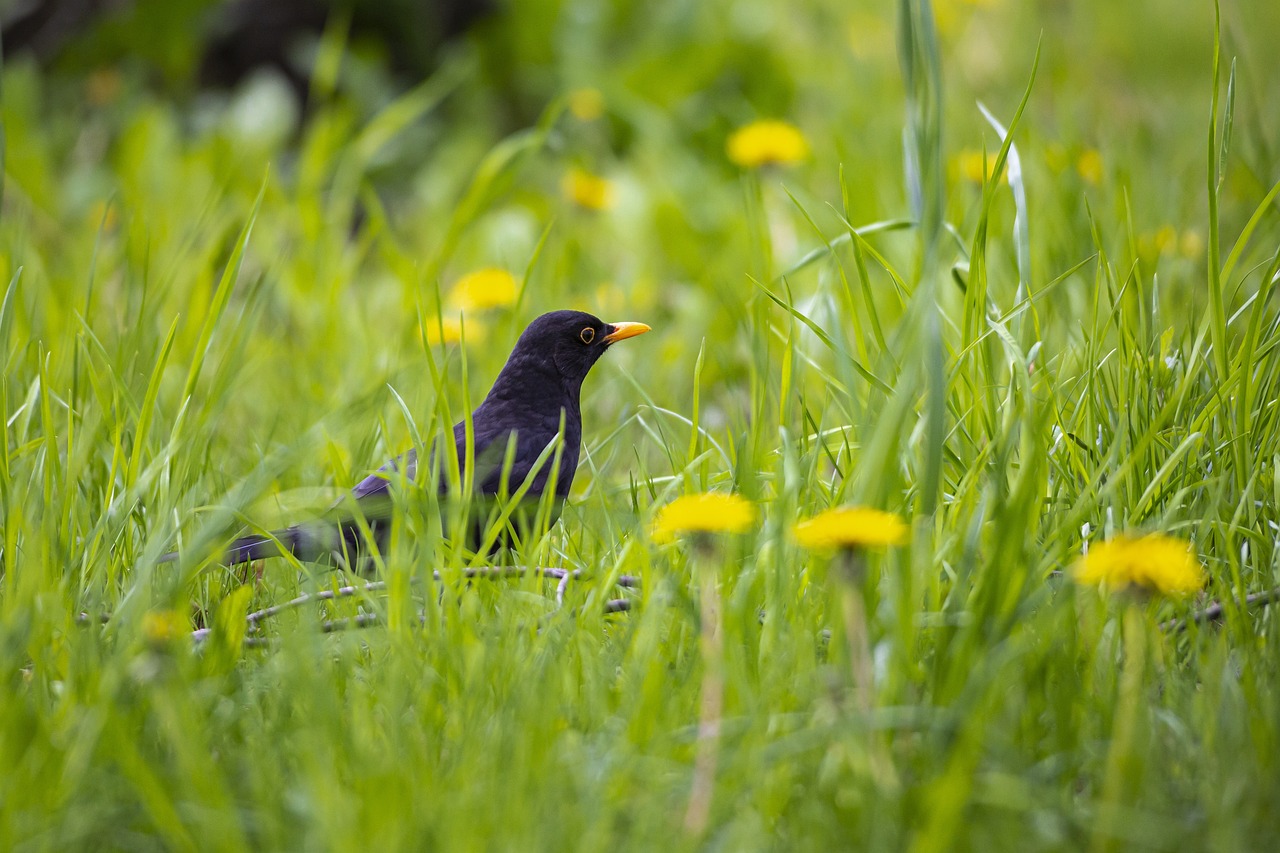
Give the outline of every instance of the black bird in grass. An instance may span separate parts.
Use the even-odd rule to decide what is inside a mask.
[[[514,494],[533,473],[524,502],[537,504],[550,480],[553,454],[534,472],[537,460],[560,433],[563,418],[563,445],[554,482],[555,514],[570,490],[579,459],[582,433],[580,402],[581,386],[591,368],[613,343],[650,331],[647,324],[632,322],[607,323],[585,312],[562,310],[541,315],[525,329],[485,399],[471,416],[474,439],[474,489],[483,497]],[[220,560],[228,565],[281,555],[286,550],[305,562],[333,557],[348,563],[362,547],[363,536],[353,515],[344,519],[303,523],[265,535],[250,535],[235,540]],[[409,481],[415,477],[419,454],[413,449],[360,482],[350,493],[378,541],[385,532],[391,481],[402,473]],[[453,438],[460,469],[466,469],[465,421],[453,426]],[[485,521],[483,511],[469,532],[470,547],[478,548]],[[515,445],[504,485],[509,443]],[[441,477],[440,494],[447,492],[447,478]],[[345,500],[334,508],[339,513]],[[163,559],[176,559],[176,552]]]

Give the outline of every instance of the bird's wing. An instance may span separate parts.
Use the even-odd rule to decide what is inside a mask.
[[[513,432],[516,436],[516,447],[508,481],[510,492],[518,489],[531,472],[539,456],[557,433],[530,429],[516,430],[504,424],[479,422],[473,425],[474,445],[474,489],[481,494],[497,494],[499,490],[507,444]],[[418,453],[415,449],[391,460],[361,481],[351,490],[350,496],[365,506],[388,497],[391,481],[402,474],[408,481],[416,477]],[[559,488],[567,491],[567,481],[571,479],[577,460],[576,448],[569,447],[564,455]],[[465,465],[465,424],[460,422],[453,430],[455,448],[460,466]],[[552,464],[550,458],[537,472],[533,489],[534,495],[541,492]],[[442,495],[448,490],[447,478],[441,477],[439,490]]]
[[[475,418],[473,422],[474,449],[473,454],[473,488],[481,494],[496,494],[509,438],[514,430],[504,425],[493,422],[489,419]],[[454,443],[460,469],[466,465],[465,422],[461,422],[454,426]],[[513,464],[510,481],[518,486],[527,470],[521,472],[521,449],[517,443],[516,456]],[[442,484],[442,493],[447,484]]]
[[[413,449],[389,461],[357,484],[348,495],[363,504],[389,496],[391,482],[402,475],[411,482],[417,475],[418,450]],[[477,473],[477,490],[485,491],[484,482],[491,476],[494,480],[495,485],[492,491],[496,492],[496,479],[500,471],[509,430],[493,431],[480,429],[475,432],[475,469]],[[454,440],[460,467],[465,464],[464,424],[460,423],[454,429]],[[439,493],[443,496],[448,490],[447,478],[442,472],[440,476]],[[522,474],[519,479],[513,478],[517,483],[523,480]],[[428,458],[434,460],[433,452]]]
[[[386,497],[389,492],[390,482],[393,477],[399,476],[402,470],[406,479],[411,480],[416,477],[417,451],[414,449],[391,460],[352,488],[351,497],[359,501],[366,502],[370,499]]]

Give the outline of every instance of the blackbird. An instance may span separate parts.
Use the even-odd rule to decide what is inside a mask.
[[[548,455],[535,471],[539,458],[560,433],[563,418],[563,448],[554,480],[553,523],[573,481],[581,449],[580,389],[589,370],[612,344],[651,330],[647,324],[632,322],[607,323],[586,312],[562,310],[540,315],[524,330],[487,396],[471,416],[474,439],[473,489],[483,498],[514,494],[533,473],[522,505],[538,504],[552,473],[554,455]],[[348,511],[345,517],[299,524],[266,535],[250,535],[234,540],[219,561],[226,566],[279,555],[286,550],[305,562],[333,558],[350,564],[352,556],[360,552],[364,538],[354,514]],[[385,545],[392,478],[414,479],[419,457],[415,449],[389,462],[355,486],[350,495],[377,541]],[[461,472],[466,470],[465,421],[454,426],[452,436]],[[486,522],[482,511],[467,531],[468,545],[476,550]],[[441,475],[439,491],[442,496],[448,492],[447,478]],[[340,515],[345,499],[333,507]],[[161,559],[176,560],[176,552]]]

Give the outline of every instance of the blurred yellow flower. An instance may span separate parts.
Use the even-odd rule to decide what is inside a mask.
[[[1144,535],[1121,535],[1093,547],[1074,567],[1074,576],[1077,582],[1086,585],[1102,584],[1111,589],[1135,587],[1168,595],[1185,595],[1201,590],[1205,580],[1204,568],[1188,541],[1163,534]]]
[[[165,645],[183,634],[189,632],[189,626],[186,619],[175,610],[163,610],[161,611],[150,611],[144,614],[142,622],[142,632],[147,641],[156,645]]]
[[[443,316],[437,324],[434,318],[426,319],[426,342],[433,346],[439,343],[457,343],[462,341],[462,321],[454,316]],[[478,323],[467,323],[467,340],[474,344],[484,340],[484,328]]]
[[[943,35],[950,35],[956,32],[963,21],[977,8],[988,8],[995,5],[995,0],[934,0],[933,7],[937,29]]]
[[[508,306],[514,303],[518,296],[519,285],[514,276],[506,270],[498,268],[483,268],[465,275],[456,281],[450,291],[448,301],[451,305],[464,311],[477,311]]]
[[[1138,253],[1143,260],[1154,263],[1160,256],[1168,253],[1176,248],[1178,244],[1178,232],[1172,225],[1166,225],[1153,232],[1147,232],[1139,235],[1137,243]]]
[[[738,495],[713,492],[682,496],[669,503],[660,510],[653,528],[653,538],[660,542],[669,542],[682,533],[741,533],[748,529],[754,521],[756,513],[753,503]]]
[[[886,20],[886,16],[869,11],[850,10],[846,26],[846,34],[848,47],[856,57],[866,60],[881,58],[892,59],[895,48],[895,40],[891,20]]]
[[[993,169],[998,152],[985,152],[981,150],[967,148],[962,150],[954,159],[954,167],[959,176],[972,183],[981,184],[985,182],[991,169]],[[1000,182],[1008,182],[1007,163],[1000,176]]]
[[[585,209],[599,211],[607,210],[614,205],[614,188],[612,183],[607,179],[574,166],[564,175],[561,185],[562,192],[566,198]]]
[[[110,232],[114,231],[118,221],[117,206],[109,205],[106,201],[98,200],[90,206],[88,217],[90,227],[96,230],[100,228],[103,232]]]
[[[1200,257],[1204,250],[1204,240],[1198,231],[1192,229],[1183,232],[1179,239],[1179,250],[1186,258],[1196,259]]]
[[[1166,224],[1153,232],[1146,232],[1138,236],[1137,245],[1139,256],[1146,262],[1154,263],[1160,256],[1177,253],[1186,258],[1194,260],[1200,258],[1204,250],[1204,240],[1198,231],[1192,229],[1180,233],[1174,226]]]
[[[764,120],[751,123],[740,128],[730,135],[726,145],[727,156],[735,164],[744,168],[756,168],[769,165],[787,165],[799,162],[808,156],[809,150],[806,139],[798,128],[786,122],[774,120]]]
[[[1078,173],[1089,184],[1096,185],[1101,182],[1103,175],[1103,159],[1098,149],[1086,148],[1077,156],[1075,166]]]
[[[792,533],[798,544],[808,549],[823,550],[835,548],[859,548],[896,545],[902,544],[907,539],[908,526],[898,514],[863,507],[838,507],[823,512],[792,527]]]
[[[575,90],[569,93],[567,101],[570,112],[581,121],[588,122],[596,120],[604,114],[605,104],[603,94],[597,89],[588,87]]]
[[[612,281],[603,281],[596,286],[592,300],[592,305],[597,309],[595,313],[605,316],[620,315],[628,310],[635,310],[634,303],[628,303],[627,294]]]

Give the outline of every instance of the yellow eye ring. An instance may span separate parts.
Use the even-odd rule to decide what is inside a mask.
[[[591,327],[584,327],[579,334],[579,338],[583,344],[591,344],[595,336],[595,329]]]

